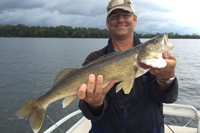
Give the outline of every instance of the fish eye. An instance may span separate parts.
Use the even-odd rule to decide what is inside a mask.
[[[154,38],[154,42],[157,43],[158,41],[157,37],[155,40]]]

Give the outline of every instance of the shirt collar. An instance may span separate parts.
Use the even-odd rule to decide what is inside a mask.
[[[116,51],[113,46],[112,43],[111,37],[108,41],[108,44],[105,52],[107,52],[104,54],[110,54],[108,53],[116,52]],[[133,38],[134,42],[134,47],[140,44],[141,44],[141,43],[138,37],[134,36]]]

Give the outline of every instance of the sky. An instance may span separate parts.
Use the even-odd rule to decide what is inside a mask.
[[[54,27],[62,25],[74,27],[88,27],[104,29],[106,28],[106,21],[107,13],[106,8],[108,4],[109,0],[0,0],[0,25],[4,25],[8,24],[12,25],[23,24],[29,26],[52,26]],[[135,13],[138,18],[137,24],[134,30],[138,33],[168,33],[172,32],[184,35],[187,34],[196,34],[200,35],[200,17],[200,7],[199,9],[200,1],[198,0],[164,0],[166,1],[158,0],[131,0],[134,4],[135,8]]]

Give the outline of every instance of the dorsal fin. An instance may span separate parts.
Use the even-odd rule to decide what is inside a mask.
[[[110,56],[113,55],[120,53],[122,51],[116,51],[118,52],[113,52],[106,55],[104,55],[97,59],[102,59]]]
[[[70,73],[76,70],[78,68],[69,68],[59,71],[55,79],[53,86],[54,86],[64,77]]]
[[[113,52],[109,54],[105,55],[102,56],[97,59],[93,60],[92,62],[88,63],[89,64],[93,63],[98,62],[98,61],[108,57],[122,52],[123,51],[116,51],[118,52]]]

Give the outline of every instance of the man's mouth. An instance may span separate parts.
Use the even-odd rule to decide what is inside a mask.
[[[119,26],[114,26],[118,28],[128,27],[126,25],[123,25]]]

